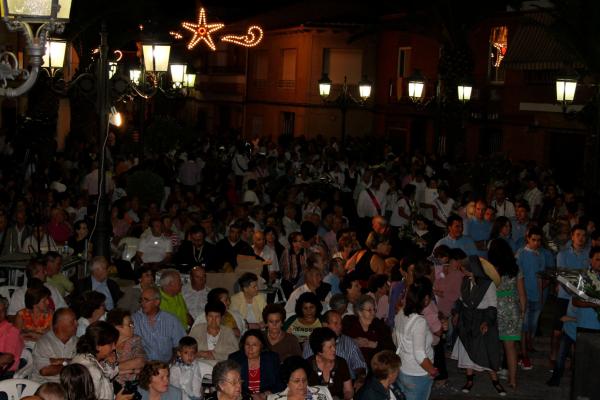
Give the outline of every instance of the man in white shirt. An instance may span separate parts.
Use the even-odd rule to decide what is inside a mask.
[[[528,188],[523,195],[523,199],[528,203],[530,209],[530,213],[529,215],[531,219],[537,219],[542,205],[543,199],[543,194],[538,188],[536,179],[533,177],[529,177],[527,181],[527,186]]]
[[[163,236],[162,233],[162,223],[160,218],[153,218],[151,222],[151,234],[140,239],[137,251],[136,258],[144,263],[159,264],[166,264],[170,261],[172,254],[172,244],[170,239]]]
[[[247,183],[247,190],[244,192],[242,200],[243,203],[248,203],[252,206],[256,206],[260,204],[260,201],[255,191],[255,190],[257,186],[257,181],[253,179],[249,179]]]
[[[514,204],[506,198],[505,190],[502,186],[498,186],[495,190],[495,199],[491,203],[491,207],[496,210],[496,216],[504,216],[512,220],[516,216]]]
[[[284,230],[285,236],[288,237],[291,233],[296,232],[300,232],[300,226],[295,219],[296,217],[296,208],[294,204],[288,204],[284,210],[284,216],[282,219],[282,223]]]
[[[190,272],[190,281],[183,286],[182,290],[182,294],[185,300],[190,315],[195,319],[204,313],[204,309],[207,302],[207,297],[208,293],[211,289],[206,286],[206,272],[204,268],[200,266],[194,266]]]
[[[434,223],[438,228],[446,229],[446,223],[448,218],[452,213],[454,209],[455,203],[453,199],[448,196],[448,189],[441,185],[438,189],[438,196],[433,202]]]
[[[49,288],[51,295],[51,299],[54,305],[55,310],[60,308],[67,307],[67,305],[64,299],[56,288],[52,285],[46,282],[46,273],[45,264],[39,260],[33,258],[28,265],[26,270],[27,278],[29,279],[36,278],[43,282],[45,287]],[[28,287],[22,287],[15,290],[10,300],[9,306],[7,311],[7,315],[12,316],[16,315],[18,311],[25,308],[25,293]]]
[[[267,265],[270,277],[271,282],[275,281],[279,270],[279,265],[277,256],[274,249],[266,245],[265,234],[261,231],[255,230],[253,237],[253,245],[252,247],[256,255],[264,260],[262,265]]]
[[[323,310],[326,311],[329,307],[329,301],[332,295],[331,292],[331,285],[322,282],[322,270],[315,266],[307,266],[304,273],[305,284],[297,288],[291,293],[285,306],[286,313],[287,317],[295,315],[295,309],[297,300],[303,293],[310,292],[315,293],[323,305]]]
[[[369,218],[369,223],[371,218],[377,215],[384,215],[386,207],[385,200],[386,202],[386,193],[380,190],[382,181],[382,176],[379,174],[374,174],[372,178],[370,187],[367,187],[359,193],[357,201],[357,214],[359,218]]]

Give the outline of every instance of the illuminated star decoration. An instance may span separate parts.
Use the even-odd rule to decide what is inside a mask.
[[[193,49],[196,45],[202,41],[204,41],[208,47],[215,51],[216,47],[211,36],[212,33],[223,28],[225,24],[219,23],[215,23],[207,24],[205,9],[201,7],[198,17],[198,21],[196,24],[189,22],[183,22],[181,27],[193,33],[193,37],[189,42],[187,46],[188,50]]]
[[[236,44],[247,47],[253,47],[259,44],[263,37],[263,30],[258,26],[250,26],[247,31],[247,35],[226,35],[221,38],[222,41]]]

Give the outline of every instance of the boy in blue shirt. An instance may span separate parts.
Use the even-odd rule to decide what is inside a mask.
[[[521,347],[522,355],[521,365],[522,369],[527,370],[532,369],[532,365],[529,359],[527,352],[532,350],[533,346],[532,342],[535,335],[539,318],[542,308],[542,281],[538,273],[544,271],[545,267],[545,257],[540,251],[542,243],[542,232],[540,228],[536,227],[531,227],[526,234],[526,246],[518,251],[516,257],[520,272],[521,279],[524,281],[524,285],[527,297],[527,304],[523,324],[523,331]]]

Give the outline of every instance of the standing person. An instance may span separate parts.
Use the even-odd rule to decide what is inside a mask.
[[[429,398],[433,381],[440,372],[433,365],[434,352],[433,347],[433,335],[422,312],[433,299],[433,288],[430,279],[423,277],[413,283],[408,289],[403,310],[398,313],[395,320],[395,333],[398,345],[398,353],[402,361],[399,378],[400,386],[407,400],[425,400]]]
[[[500,238],[508,243],[513,253],[513,254],[518,250],[514,241],[511,236],[512,229],[512,225],[511,220],[504,216],[500,216],[495,219],[491,229],[489,238],[490,242],[496,238]]]
[[[434,249],[443,244],[451,248],[459,248],[464,251],[468,255],[476,255],[478,251],[475,244],[471,238],[463,235],[463,231],[464,227],[462,218],[458,215],[452,214],[448,219],[446,225],[448,232],[446,236],[441,239],[434,245]]]
[[[503,238],[496,238],[491,241],[488,253],[488,260],[496,267],[501,279],[501,283],[497,288],[498,308],[498,323],[499,337],[503,344],[508,370],[508,380],[509,384],[514,390],[516,387],[517,353],[515,342],[521,340],[521,329],[527,302],[523,280],[519,278],[519,268],[516,262],[509,244]]]
[[[495,209],[497,217],[515,218],[515,208],[513,203],[507,199],[504,187],[499,186],[495,188],[494,199],[491,203],[491,207]]]
[[[527,353],[533,349],[533,343],[542,306],[542,281],[538,273],[544,271],[545,267],[545,260],[544,256],[540,251],[542,243],[542,230],[536,227],[531,227],[526,234],[527,242],[526,246],[517,252],[516,258],[520,271],[520,279],[523,280],[527,299],[527,304],[523,324],[523,332],[521,349],[522,353],[521,368],[525,370],[531,370],[533,367]]]
[[[485,201],[480,200],[475,203],[474,217],[467,219],[465,228],[466,234],[468,234],[475,243],[478,251],[478,255],[485,256],[487,249],[487,242],[490,236],[490,232],[492,227],[491,223],[485,220],[484,216],[487,208]]]
[[[496,284],[500,284],[500,278],[494,267],[484,259],[475,256],[471,256],[461,261],[463,272],[465,276],[461,288],[461,296],[458,303],[457,328],[458,337],[452,353],[452,358],[458,360],[458,367],[466,370],[467,381],[461,390],[465,393],[469,393],[473,387],[474,377],[474,371],[487,371],[490,375],[492,383],[499,395],[503,396],[507,393],[498,380],[497,371],[500,366],[500,348],[497,321],[497,307]]]

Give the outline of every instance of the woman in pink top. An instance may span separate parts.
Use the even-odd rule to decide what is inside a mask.
[[[19,365],[21,353],[24,347],[24,343],[20,335],[19,330],[6,320],[6,313],[8,306],[8,300],[0,295],[0,379],[6,379],[12,377],[18,366]]]

